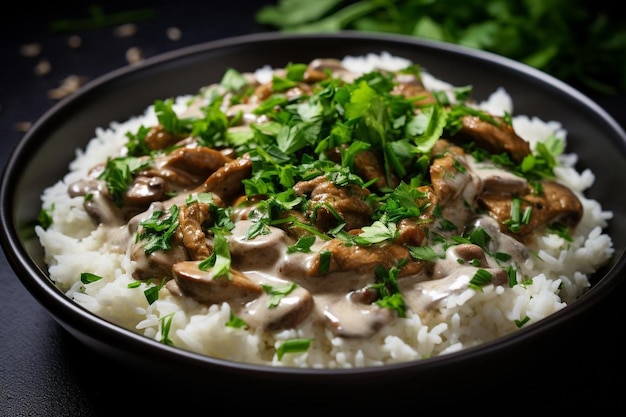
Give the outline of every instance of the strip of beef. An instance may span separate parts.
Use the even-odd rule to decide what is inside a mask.
[[[372,151],[366,150],[358,152],[354,155],[354,170],[356,174],[366,182],[375,181],[371,186],[371,188],[378,191],[382,190],[395,188],[399,183],[398,178],[392,173],[386,174],[383,163],[378,155]],[[342,162],[341,151],[348,148],[343,144],[341,147],[336,147],[325,153],[333,162],[340,164]]]
[[[581,219],[583,214],[583,207],[579,199],[569,188],[554,181],[546,180],[541,182],[542,194],[537,194],[529,187],[524,194],[520,195],[521,203],[521,213],[525,211],[526,207],[532,207],[531,215],[528,223],[520,224],[519,229],[513,233],[506,224],[512,218],[511,211],[514,196],[510,194],[486,192],[481,195],[478,200],[480,206],[488,210],[491,215],[498,221],[504,233],[520,236],[525,236],[531,234],[540,227],[547,226],[553,223],[560,223],[569,227],[575,227]]]
[[[207,237],[203,225],[211,221],[210,207],[207,203],[196,202],[192,204],[181,206],[179,213],[179,230],[177,231],[182,237],[182,241],[189,255],[189,260],[203,260],[209,257],[213,252],[207,241]]]
[[[424,267],[424,262],[412,258],[407,247],[404,245],[396,243],[369,245],[360,245],[350,244],[336,238],[329,241],[320,252],[330,252],[330,264],[328,270],[321,270],[322,263],[320,255],[316,256],[311,264],[308,272],[310,276],[322,275],[329,272],[348,271],[353,271],[357,273],[369,272],[380,266],[389,269],[398,265],[401,260],[409,261],[401,268],[400,276],[405,276],[418,273]],[[350,234],[358,234],[361,230],[353,230]]]
[[[307,217],[313,220],[318,230],[327,231],[336,226],[341,222],[345,222],[345,230],[357,229],[371,223],[372,208],[365,199],[370,195],[370,191],[357,185],[338,186],[322,175],[311,180],[298,182],[293,188],[298,196],[306,195],[310,201],[310,205],[306,213]],[[335,213],[342,219],[336,219]]]
[[[144,139],[144,141],[151,150],[155,150],[166,149],[174,145],[184,138],[179,135],[175,135],[165,130],[165,129],[161,124],[157,124],[151,128]]]
[[[442,205],[446,205],[450,202],[461,197],[462,193],[467,192],[467,187],[471,184],[472,180],[469,170],[465,163],[464,158],[465,153],[463,149],[445,140],[439,140],[431,151],[431,155],[430,178],[433,190],[438,198],[438,202]]]
[[[474,141],[477,145],[493,154],[508,153],[514,162],[519,163],[531,152],[529,144],[525,140],[518,136],[511,125],[507,123],[501,118],[492,115],[497,124],[484,120],[477,116],[471,115],[462,116],[462,126],[460,130],[452,139],[470,140]]]
[[[177,149],[166,155],[155,157],[153,166],[138,174],[146,176],[154,176],[162,178],[168,183],[171,191],[183,189],[189,190],[200,185],[212,174],[233,159],[217,150],[205,147],[193,146],[188,146]]]
[[[226,163],[220,167],[206,179],[202,185],[203,192],[211,192],[217,195],[225,202],[229,204],[244,193],[242,180],[249,177],[252,171],[252,161],[248,158],[237,158]]]

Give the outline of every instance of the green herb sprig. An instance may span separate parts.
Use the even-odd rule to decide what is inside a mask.
[[[601,94],[613,94],[626,92],[626,17],[618,10],[619,2],[596,2],[592,0],[531,0],[521,1],[497,0],[436,0],[432,1],[414,0],[278,0],[275,5],[264,6],[256,14],[256,22],[287,32],[333,32],[351,30],[401,34],[450,43],[492,52],[524,63],[551,74],[564,81]]]

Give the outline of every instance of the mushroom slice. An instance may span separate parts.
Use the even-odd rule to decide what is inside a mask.
[[[236,270],[231,269],[229,277],[220,276],[218,277],[214,276],[211,270],[205,271],[199,268],[201,261],[184,261],[176,263],[172,267],[172,272],[175,280],[181,292],[201,303],[213,304],[217,304],[225,302],[238,303],[246,303],[260,296],[263,292],[263,288],[258,284],[247,277],[242,273]]]
[[[327,325],[331,332],[336,336],[346,338],[367,338],[372,336],[386,324],[390,323],[396,316],[395,312],[386,308],[382,308],[372,304],[369,305],[356,302],[347,303],[343,302],[335,302],[326,306],[324,310],[324,317]]]
[[[144,281],[152,279],[159,282],[163,279],[169,279],[171,274],[172,265],[187,259],[187,250],[181,245],[177,244],[172,246],[171,250],[165,251],[157,251],[147,254],[144,249],[143,242],[136,242],[131,249],[131,259],[136,265],[135,269],[132,274],[135,279]]]
[[[483,169],[479,168],[476,172],[481,181],[483,192],[506,193],[519,193],[524,191],[528,187],[528,183],[526,179],[510,172],[496,169]]]
[[[160,201],[164,199],[166,188],[166,183],[162,178],[158,177],[137,176],[132,182],[124,196],[124,207],[132,207],[135,209],[133,215],[138,213],[147,209],[150,204],[155,201]]]
[[[314,311],[314,300],[312,294],[306,289],[297,285],[289,294],[283,296],[277,304],[270,304],[270,296],[266,294],[263,296],[246,305],[245,311],[241,311],[238,315],[241,318],[251,327],[262,327],[266,330],[271,331],[283,330],[297,327],[301,323]]]

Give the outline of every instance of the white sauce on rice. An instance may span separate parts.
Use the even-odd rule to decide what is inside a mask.
[[[226,326],[234,312],[228,302],[208,305],[189,297],[179,297],[163,285],[154,304],[148,304],[144,292],[151,284],[144,281],[133,287],[138,282],[132,275],[135,265],[124,248],[116,248],[110,231],[96,226],[84,207],[84,196],[69,197],[67,187],[86,177],[94,166],[119,155],[127,140],[125,133],[158,123],[153,105],[143,115],[96,130],[96,135],[83,150],[78,150],[66,177],[46,190],[42,196],[42,208],[49,209],[54,205],[52,225],[47,229],[37,226],[36,232],[44,249],[51,280],[75,302],[102,318],[156,340],[162,340],[162,319],[173,313],[168,338],[179,348],[219,358],[249,363],[312,368],[347,368],[372,366],[418,360],[454,352],[492,340],[517,330],[520,322],[528,326],[560,310],[583,294],[590,286],[589,277],[613,255],[611,238],[603,231],[613,214],[603,210],[598,202],[585,197],[584,192],[593,185],[594,177],[590,171],[577,172],[575,154],[562,154],[555,172],[557,181],[569,188],[582,204],[583,214],[569,242],[554,234],[547,234],[533,242],[532,252],[537,255],[519,259],[528,278],[525,284],[512,286],[488,284],[479,291],[467,285],[471,274],[460,268],[438,280],[400,280],[400,287],[405,290],[407,306],[406,317],[388,321],[367,338],[340,337],[315,321],[318,316],[347,315],[345,310],[355,307],[341,302],[332,294],[316,298],[316,314],[311,314],[296,327],[268,332],[255,325],[249,330]],[[566,142],[566,130],[558,121],[544,121],[532,116],[516,115],[512,120],[514,131],[534,148],[551,134]],[[348,70],[365,72],[377,69],[395,71],[406,67],[410,61],[383,53],[344,59],[343,64]],[[502,87],[477,107],[496,115],[513,114],[513,100]],[[280,360],[276,352],[281,343],[294,339],[311,339],[313,344],[307,351],[285,354]],[[262,282],[271,282],[282,275],[275,270],[280,262],[265,268],[255,269],[253,262],[244,272]],[[450,84],[424,72],[423,84],[428,90],[451,89]],[[241,241],[241,233],[230,237],[230,245],[239,244],[241,253],[254,253],[254,248]],[[271,80],[272,69],[264,66],[254,74],[261,83]],[[260,318],[254,314],[254,305],[247,310],[236,312],[252,324]],[[185,111],[190,96],[176,98],[174,108],[178,114]],[[87,272],[103,277],[98,281],[85,285],[80,280],[81,273]],[[299,254],[297,259],[284,262],[283,267],[298,268],[298,264],[306,262],[307,257]],[[359,334],[362,323],[354,321],[348,324]],[[265,249],[261,248],[253,256],[263,258]],[[267,296],[261,296],[254,303],[267,303]],[[508,251],[513,243],[501,242]]]

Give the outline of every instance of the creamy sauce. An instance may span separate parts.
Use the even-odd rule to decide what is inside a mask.
[[[369,337],[382,327],[398,318],[398,312],[377,303],[382,298],[375,286],[380,285],[372,266],[345,270],[333,263],[335,270],[319,273],[320,253],[331,249],[348,264],[374,259],[388,263],[391,252],[409,258],[407,246],[383,246],[378,250],[339,244],[333,250],[330,242],[317,236],[309,251],[289,252],[297,238],[282,229],[272,225],[252,239],[247,236],[255,223],[253,215],[259,202],[255,201],[245,208],[234,208],[231,217],[236,226],[225,236],[230,257],[230,277],[215,277],[210,270],[199,269],[201,259],[195,259],[192,254],[213,250],[213,235],[202,225],[214,216],[203,204],[178,217],[193,234],[183,235],[179,229],[174,236],[171,249],[145,253],[143,243],[135,238],[143,222],[157,211],[165,213],[173,204],[184,207],[189,196],[205,192],[221,202],[233,197],[206,190],[207,181],[193,164],[187,170],[171,167],[167,156],[155,160],[153,168],[177,176],[178,182],[168,183],[172,178],[136,180],[134,204],[122,209],[113,204],[105,183],[97,178],[102,169],[95,169],[89,177],[70,185],[68,191],[71,196],[90,196],[85,202],[85,208],[101,228],[105,228],[113,247],[120,251],[128,251],[135,268],[134,278],[141,280],[167,280],[166,288],[176,297],[191,297],[205,304],[228,302],[234,313],[250,327],[273,331],[296,327],[305,322],[321,324],[340,337]],[[483,192],[507,193],[528,188],[526,180],[492,165],[477,163],[470,154],[454,154],[454,164],[442,159],[440,183],[441,213],[428,218],[425,223],[412,226],[411,246],[428,245],[437,256],[427,261],[415,261],[410,272],[397,276],[397,286],[407,309],[426,316],[450,297],[457,296],[471,288],[473,279],[480,270],[486,271],[492,278],[488,285],[509,285],[508,268],[514,268],[514,282],[524,275],[524,268],[530,257],[528,249],[518,240],[504,232],[497,219],[475,208],[477,199]],[[230,132],[249,130],[251,124],[262,124],[269,119],[253,114],[258,102],[223,107],[229,118],[241,115],[241,123]],[[485,248],[475,244],[449,245],[449,238],[478,228],[488,235]],[[319,201],[333,202],[342,197],[345,203],[334,208],[344,209],[355,201],[328,188]],[[146,207],[143,201],[164,192],[168,186],[175,197],[153,201]],[[185,112],[187,116],[201,113],[199,99]],[[357,224],[363,217],[356,208],[352,214]],[[302,89],[289,91],[288,97],[299,97]],[[194,147],[189,138],[183,138],[179,144]],[[342,70],[343,79],[349,79],[351,74]],[[278,297],[273,291],[283,291]],[[219,172],[225,179],[228,173]],[[180,184],[194,184],[188,188]],[[497,257],[505,253],[509,258]],[[226,162],[230,157],[224,152]]]

